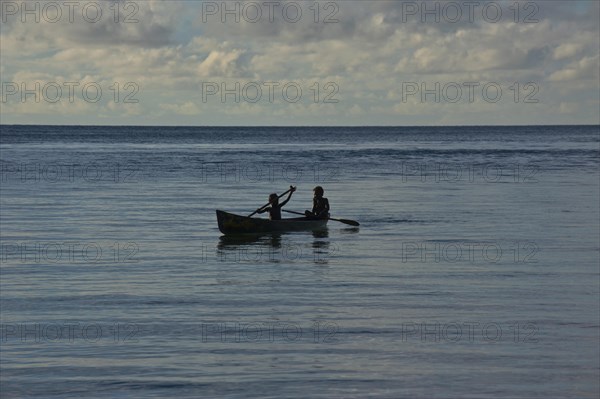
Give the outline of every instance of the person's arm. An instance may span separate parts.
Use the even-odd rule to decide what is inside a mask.
[[[265,208],[261,210],[260,208],[255,211],[260,214],[270,211],[271,207],[266,207],[268,208]]]
[[[287,199],[278,206],[281,208],[288,203],[292,195],[295,190],[296,189],[292,189],[288,195]]]

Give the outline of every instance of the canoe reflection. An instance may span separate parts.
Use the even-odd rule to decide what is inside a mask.
[[[330,243],[328,237],[329,239],[329,234],[328,230],[323,230],[319,231],[313,231],[312,234],[314,239],[312,245],[313,248],[328,248]]]
[[[282,233],[274,233],[259,235],[224,235],[220,237],[217,246],[217,256],[219,261],[230,263],[267,263],[292,262],[313,262],[317,264],[327,264],[331,254],[329,235],[327,230],[312,231],[312,240],[305,234],[301,235]]]
[[[322,230],[318,231],[312,231],[314,240],[312,244],[313,252],[313,259],[316,264],[327,264],[329,257],[330,253],[330,249],[329,230]]]
[[[233,249],[240,247],[259,245],[270,246],[274,248],[281,248],[281,234],[277,233],[272,234],[256,235],[224,235],[219,238],[218,249],[222,250]]]

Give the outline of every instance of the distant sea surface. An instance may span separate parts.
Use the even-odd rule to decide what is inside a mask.
[[[600,387],[600,276],[599,272],[600,128],[595,126],[333,128],[325,127],[241,128],[38,126],[1,126],[0,142],[0,251],[0,397],[5,398],[211,398],[598,398]],[[222,237],[217,227],[215,209],[246,215],[265,204],[271,192],[284,193],[291,184],[298,187],[285,209],[302,212],[311,207],[313,186],[322,185],[331,205],[331,216],[360,221],[359,229],[330,220],[327,230],[245,238]]]

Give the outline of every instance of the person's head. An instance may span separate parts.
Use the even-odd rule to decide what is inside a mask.
[[[323,197],[324,193],[324,189],[320,186],[316,186],[313,190],[314,194],[314,196],[318,198]]]
[[[278,202],[278,195],[275,193],[273,193],[269,195],[269,203],[273,205],[276,205]]]

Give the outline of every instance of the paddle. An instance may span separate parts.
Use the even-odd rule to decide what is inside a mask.
[[[251,217],[271,204],[270,202],[259,208],[248,216],[249,217]],[[278,196],[278,200],[279,199],[287,194],[295,188],[292,186],[290,186],[290,189]]]
[[[329,220],[332,220],[340,222],[346,224],[354,226],[358,226],[360,225],[359,222],[353,220],[345,219],[338,219],[329,217]],[[305,214],[298,212],[282,209],[283,213],[284,212],[301,215],[305,216]]]

